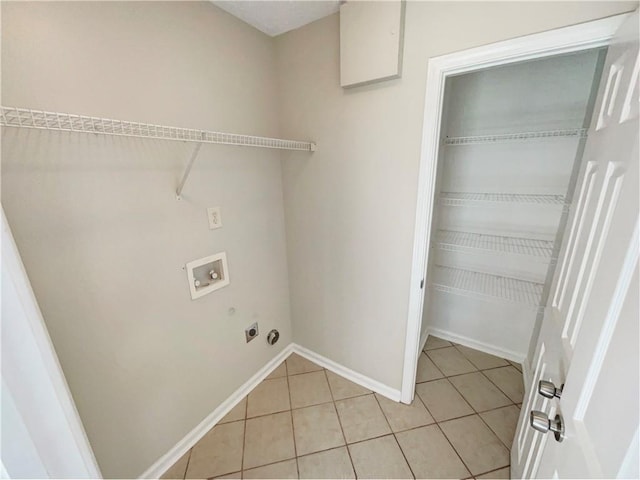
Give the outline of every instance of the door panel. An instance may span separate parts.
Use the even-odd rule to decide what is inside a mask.
[[[536,372],[517,431],[517,455],[511,460],[516,466],[513,472],[526,478],[611,478],[621,474],[638,476],[638,455],[628,454],[637,442],[640,360],[638,351],[639,317],[638,253],[640,248],[638,230],[639,178],[638,117],[638,15],[636,11],[623,25],[609,48],[595,107],[595,113],[585,150],[576,201],[570,213],[569,232],[565,239],[552,289],[552,299],[545,313],[537,348]],[[552,433],[540,433],[528,425],[530,410],[540,410],[553,419],[557,411],[562,417],[565,431],[562,442],[557,442]],[[537,392],[536,380],[541,377],[553,381],[557,387],[564,384],[561,396],[544,402]]]

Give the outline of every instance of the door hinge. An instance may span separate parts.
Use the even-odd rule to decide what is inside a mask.
[[[422,279],[420,283],[420,289],[423,289],[424,285],[424,279]]]

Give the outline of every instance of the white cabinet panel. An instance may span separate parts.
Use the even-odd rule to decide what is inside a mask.
[[[404,2],[399,0],[377,2],[373,1],[350,1],[340,6],[340,60],[341,86],[350,87],[373,82],[400,77],[402,60],[402,42],[404,18]]]

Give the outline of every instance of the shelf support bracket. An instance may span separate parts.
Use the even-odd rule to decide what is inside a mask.
[[[202,142],[196,144],[189,161],[187,165],[181,181],[176,191],[176,196],[177,200],[181,200],[181,194],[183,190],[185,184],[188,178],[193,165],[197,157],[202,146]]]

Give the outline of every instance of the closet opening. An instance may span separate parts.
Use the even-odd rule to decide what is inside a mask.
[[[609,36],[601,32],[597,38],[584,38],[571,45],[556,45],[548,38],[580,25],[429,60],[429,67],[417,216],[402,397],[404,404],[413,401],[418,363],[429,335],[521,364],[526,386],[530,368],[528,363],[539,332],[572,202],[607,50],[607,42],[616,27],[599,22]],[[424,281],[424,289],[413,289]],[[546,45],[536,49],[536,42]],[[511,42],[514,54],[508,51]]]

